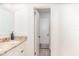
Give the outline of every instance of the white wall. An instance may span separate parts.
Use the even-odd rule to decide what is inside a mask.
[[[31,6],[27,4],[26,6],[25,4],[25,7],[15,12],[15,34],[16,36],[21,35],[26,35],[28,38],[26,42],[26,46],[25,44],[26,48],[26,55],[30,55],[28,56],[34,55],[34,17],[33,10]]]
[[[3,7],[4,6],[0,5],[0,34],[1,38],[3,36],[10,36],[10,35],[13,30],[13,16],[12,12],[11,12]]]
[[[79,4],[62,4],[61,7],[61,12],[62,10],[61,14],[60,19],[61,17],[60,24],[61,32],[60,30],[61,35],[60,36],[61,40],[58,42],[60,42],[59,46],[60,44],[60,55],[78,55],[79,57],[79,50],[78,52],[79,48]]]
[[[60,22],[61,10],[61,6],[60,8],[61,4],[54,4],[52,5],[51,6],[51,19],[50,23],[51,21],[50,26],[51,24],[50,28],[51,27],[50,31],[51,35],[50,33],[51,37],[51,45],[50,43],[51,47],[50,45],[51,51],[51,55],[60,55],[60,52],[59,54],[60,50],[59,48],[60,48],[59,42],[60,40],[60,36],[58,35],[61,35],[60,29],[61,30],[60,24],[61,20]]]
[[[57,4],[53,7],[52,6],[52,11],[51,15],[52,13],[51,22],[51,48],[52,46],[51,51],[51,55],[63,55],[67,56],[71,55],[69,56],[75,55],[79,55],[79,50],[78,52],[79,48],[79,41],[78,43],[79,39],[78,41],[79,37],[78,34],[79,36],[79,10],[78,12],[79,8],[79,4]]]

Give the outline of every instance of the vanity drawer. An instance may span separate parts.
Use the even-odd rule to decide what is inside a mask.
[[[25,42],[23,42],[23,43],[12,49],[7,52],[8,53],[3,54],[3,56],[24,56],[25,49],[24,51]]]

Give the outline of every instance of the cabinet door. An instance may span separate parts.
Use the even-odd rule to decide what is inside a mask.
[[[19,55],[18,52],[17,48],[13,48],[13,49],[4,54],[3,56],[18,56]]]
[[[19,56],[24,56],[25,48],[24,50],[25,42],[24,42],[19,46],[17,48]]]
[[[14,48],[3,55],[4,56],[24,56],[24,50],[25,42],[22,43],[22,44]]]

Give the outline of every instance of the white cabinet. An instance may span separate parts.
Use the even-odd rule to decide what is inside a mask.
[[[4,56],[24,56],[25,52],[24,54],[25,51],[24,46],[25,46],[25,42],[23,42],[23,43],[12,49],[3,55]]]

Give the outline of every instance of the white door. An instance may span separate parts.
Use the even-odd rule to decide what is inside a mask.
[[[49,32],[49,26],[50,14],[49,12],[45,12],[43,13],[44,12],[40,13],[40,40],[41,48],[49,48],[49,43],[50,45],[49,38],[50,40],[49,35],[50,37]]]
[[[37,10],[34,10],[34,14],[35,24],[35,41],[34,39],[35,43],[34,41],[35,47],[34,55],[39,55],[39,36],[38,38],[39,34],[39,14]]]

